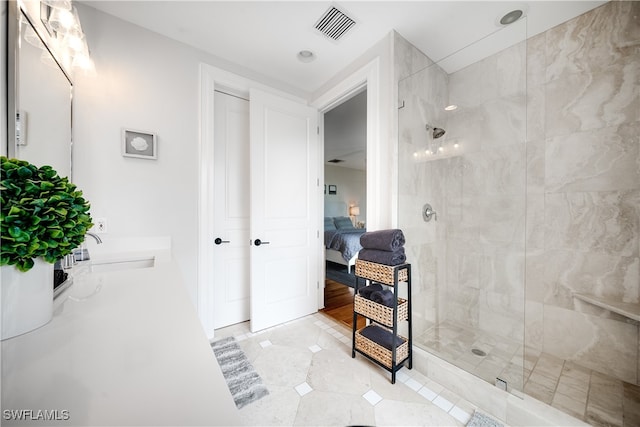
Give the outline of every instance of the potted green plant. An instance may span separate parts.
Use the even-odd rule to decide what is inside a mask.
[[[83,242],[87,231],[93,225],[89,211],[90,206],[76,186],[49,166],[38,167],[26,161],[1,156],[0,205],[1,244],[0,263],[2,270],[2,339],[32,330],[49,321],[52,313],[53,263],[69,254]],[[37,311],[38,321],[29,321],[27,326],[15,325],[23,322],[29,311]],[[40,312],[49,309],[46,316]],[[43,302],[36,302],[35,298],[41,298]],[[42,285],[42,292],[35,289]]]

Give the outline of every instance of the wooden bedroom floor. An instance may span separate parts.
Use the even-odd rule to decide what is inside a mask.
[[[326,280],[324,292],[325,302],[325,307],[322,311],[330,317],[341,323],[350,329],[352,328],[353,316],[353,302],[354,290],[346,285],[330,280]],[[365,319],[359,315],[357,323],[359,329],[365,326]]]

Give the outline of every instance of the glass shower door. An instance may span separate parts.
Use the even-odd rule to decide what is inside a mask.
[[[526,25],[523,19],[517,27],[508,29],[519,40],[488,55],[482,53],[493,36],[494,46],[500,46],[505,35],[500,31],[469,46],[450,57],[429,66],[399,82],[399,160],[399,225],[407,236],[406,250],[413,273],[414,344],[457,366],[509,391],[522,391],[524,366],[524,331],[526,175]]]

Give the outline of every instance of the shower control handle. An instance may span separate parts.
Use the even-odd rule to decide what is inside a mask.
[[[426,203],[423,207],[422,212],[423,218],[425,222],[429,222],[432,218],[432,216],[436,222],[437,220],[437,214],[430,204]]]

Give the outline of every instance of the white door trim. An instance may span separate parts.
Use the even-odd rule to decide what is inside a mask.
[[[319,146],[319,172],[321,181],[324,182],[324,113],[339,104],[345,99],[365,86],[367,91],[367,103],[366,108],[367,112],[366,163],[366,207],[367,228],[376,229],[381,225],[380,215],[381,209],[377,189],[381,188],[380,181],[381,171],[381,138],[382,134],[380,112],[380,101],[382,90],[380,78],[380,59],[377,57],[311,102],[311,105],[319,110],[320,141]],[[324,288],[325,274],[325,266],[323,261],[319,266],[318,276],[322,279],[321,288]],[[324,292],[319,292],[318,308],[324,308]],[[318,215],[322,223],[324,213]],[[324,261],[324,245],[322,245],[322,252]],[[323,225],[319,224],[319,230],[323,230]],[[325,203],[319,203],[321,210]]]
[[[213,238],[213,201],[214,127],[214,88],[225,88],[248,95],[250,88],[256,88],[306,104],[307,100],[275,89],[263,84],[204,63],[200,63],[200,109],[199,170],[198,236],[197,307],[198,314],[208,339],[214,338],[213,306]]]
[[[366,85],[367,93],[367,127],[366,150],[367,154],[366,165],[366,184],[367,210],[366,215],[368,228],[376,229],[379,225],[380,219],[380,207],[376,189],[380,188],[379,180],[381,173],[380,166],[381,162],[380,155],[381,134],[380,105],[380,99],[382,91],[380,77],[380,61],[377,57],[310,103],[312,107],[316,107],[321,114],[327,111],[340,103],[346,98]],[[320,170],[324,170],[323,156],[319,156]],[[321,138],[321,153],[324,153],[324,138]],[[322,119],[319,123],[323,123]]]

